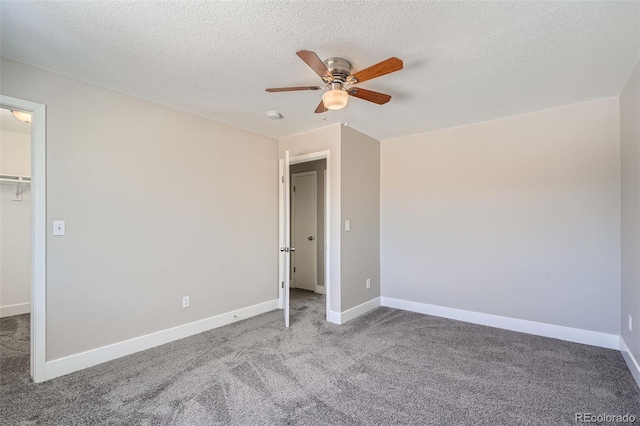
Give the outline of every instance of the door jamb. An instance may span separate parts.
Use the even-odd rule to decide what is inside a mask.
[[[0,95],[0,106],[12,110],[18,110],[31,113],[32,117],[31,128],[31,213],[32,219],[31,270],[32,274],[31,285],[31,314],[30,328],[31,332],[30,353],[30,373],[34,382],[41,382],[47,379],[46,374],[46,232],[47,228],[46,213],[46,109],[45,105],[3,95]]]

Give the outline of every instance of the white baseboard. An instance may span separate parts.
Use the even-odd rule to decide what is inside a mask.
[[[339,312],[328,310],[326,320],[329,322],[340,325],[341,323],[341,315]]]
[[[386,297],[381,297],[381,305],[383,306],[452,319],[498,328],[574,342],[619,350],[619,336],[605,333],[537,322],[476,312],[398,299]]]
[[[279,300],[275,299],[270,301],[240,309],[157,332],[87,351],[51,361],[45,363],[45,380],[47,380],[87,368],[108,361],[197,334],[277,309]]]
[[[0,306],[0,318],[29,313],[31,312],[31,305],[28,301],[27,303],[16,304],[12,305]]]
[[[640,366],[635,358],[633,354],[629,349],[627,345],[622,336],[620,336],[619,343],[621,353],[638,386],[640,387]]]
[[[363,314],[380,306],[381,300],[380,296],[379,297],[342,312],[340,315],[340,320],[339,324],[343,324]]]
[[[322,286],[316,285],[315,289],[315,293],[320,294],[326,294],[326,291],[325,286]]]

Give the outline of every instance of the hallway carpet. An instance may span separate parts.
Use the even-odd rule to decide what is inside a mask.
[[[619,352],[382,307],[339,327],[324,321],[324,297],[295,291],[292,295],[291,328],[283,328],[282,311],[274,311],[40,384],[33,384],[29,377],[29,315],[0,319],[0,425],[453,425],[574,425],[576,413],[640,415],[640,393]]]

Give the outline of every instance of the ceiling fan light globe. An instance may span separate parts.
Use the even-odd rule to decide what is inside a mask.
[[[14,116],[14,117],[23,122],[27,123],[31,123],[31,115],[30,113],[16,110],[11,110],[11,112]]]
[[[335,90],[330,90],[323,94],[322,99],[324,104],[327,109],[332,110],[338,110],[346,107],[348,100],[349,94],[342,90],[339,89]]]

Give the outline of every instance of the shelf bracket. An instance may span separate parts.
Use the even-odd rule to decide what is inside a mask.
[[[18,182],[16,185],[16,189],[15,196],[13,201],[23,201],[23,184],[22,182]]]
[[[16,185],[16,190],[14,198],[14,201],[22,201],[23,199],[24,185],[29,185],[31,182],[31,178],[26,176],[14,175],[4,175],[0,174],[0,183],[6,183],[10,184],[15,183]]]

